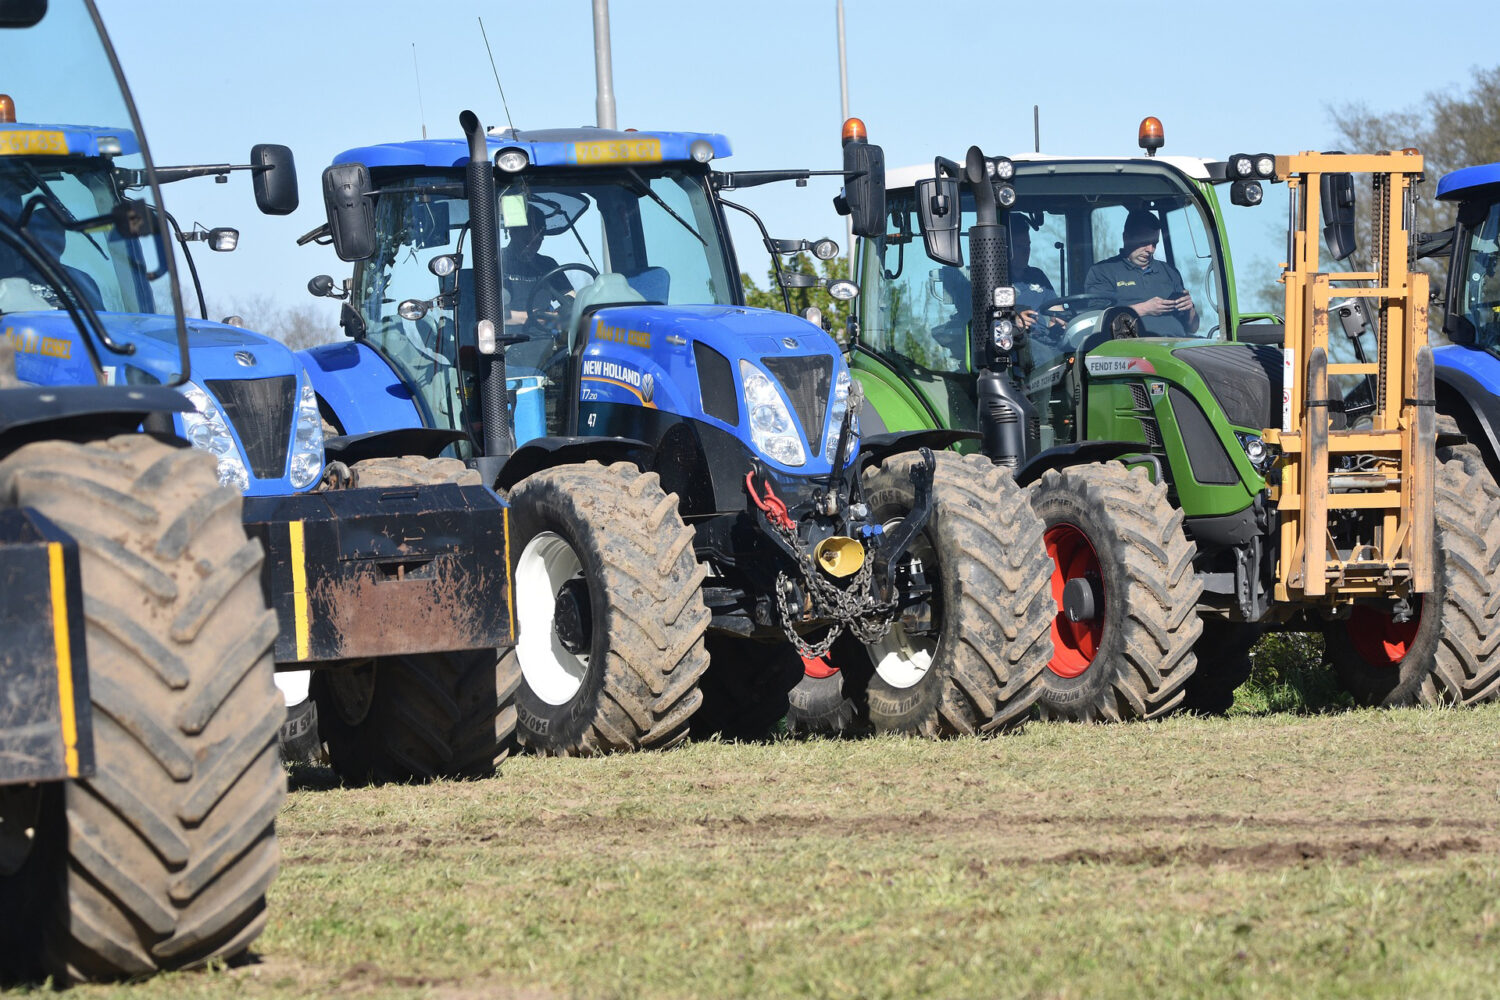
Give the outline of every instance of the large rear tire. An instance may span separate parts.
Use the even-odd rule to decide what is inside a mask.
[[[1441,450],[1435,493],[1437,571],[1435,592],[1419,597],[1414,619],[1397,624],[1388,613],[1359,605],[1347,619],[1330,623],[1325,631],[1328,655],[1343,685],[1361,704],[1385,706],[1458,704],[1471,705],[1495,699],[1500,690],[1500,629],[1495,622],[1500,603],[1500,495],[1476,452],[1468,447]]]
[[[523,675],[516,697],[518,742],[539,754],[577,756],[674,745],[687,737],[689,720],[704,699],[698,684],[709,663],[703,640],[710,616],[700,593],[706,570],[694,559],[693,532],[682,523],[675,494],[663,493],[656,473],[642,473],[632,465],[589,462],[541,471],[523,480],[510,492],[517,641],[502,663]]]
[[[1183,514],[1168,501],[1165,485],[1153,484],[1143,469],[1129,469],[1117,463],[1099,463],[1048,471],[1031,489],[1032,505],[1045,524],[1046,548],[1052,562],[1053,652],[1038,704],[1045,717],[1085,721],[1116,721],[1159,718],[1182,705],[1183,689],[1198,664],[1193,651],[1203,628],[1194,608],[1203,588],[1192,567],[1195,547],[1183,531]],[[1062,610],[1066,587],[1072,585],[1090,613],[1075,622]]]
[[[869,722],[878,731],[908,733],[932,737],[993,731],[1023,720],[1040,694],[1039,679],[1050,655],[1047,632],[1051,611],[1047,587],[1051,569],[1041,549],[1042,526],[1008,471],[979,456],[963,457],[946,452],[936,454],[930,517],[909,548],[897,577],[905,585],[930,587],[931,631],[912,635],[898,620],[884,638],[861,647],[870,665],[862,699]],[[921,458],[911,453],[891,457],[866,474],[864,486],[873,521],[892,527],[913,511],[916,500],[911,474]]]
[[[46,970],[64,982],[135,977],[238,955],[259,935],[266,921],[265,893],[280,864],[273,822],[286,790],[275,741],[286,710],[273,681],[271,652],[278,626],[260,588],[261,546],[243,533],[240,495],[217,485],[214,462],[206,455],[135,434],[88,444],[45,442],[24,446],[0,462],[0,502],[37,509],[77,539],[81,568],[96,774],[64,785],[43,798],[33,840],[40,849],[0,887],[8,911],[16,894],[34,893],[50,913],[29,910]]]
[[[513,745],[516,715],[513,700],[519,677],[494,649],[474,651],[383,657],[315,672],[311,685],[321,735],[332,767],[342,780],[351,784],[426,781],[442,778],[481,778],[494,775]]]

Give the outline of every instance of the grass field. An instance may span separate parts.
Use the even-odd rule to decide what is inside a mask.
[[[74,996],[191,997],[825,997],[1500,996],[1500,705],[1473,711],[1338,712],[1319,716],[1269,715],[1103,727],[1035,723],[1005,738],[934,743],[888,739],[739,746],[700,742],[671,752],[589,760],[512,759],[496,781],[356,790],[331,787],[329,771],[300,769],[279,824],[285,863],[273,890],[271,923],[252,963],[128,986],[76,989]]]

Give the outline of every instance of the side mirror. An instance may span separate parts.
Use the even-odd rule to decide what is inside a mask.
[[[843,200],[850,215],[854,236],[872,238],[884,235],[886,213],[884,156],[881,146],[852,140],[843,147],[845,182]]]
[[[250,157],[254,195],[257,206],[264,215],[288,215],[295,211],[300,203],[294,157],[289,147],[275,144],[257,144],[252,147]]]
[[[1323,234],[1325,243],[1332,258],[1338,261],[1344,260],[1354,253],[1357,248],[1355,229],[1356,196],[1352,176],[1347,173],[1322,174],[1321,183],[1321,211],[1324,222]]]
[[[340,259],[347,262],[364,260],[373,256],[376,250],[376,237],[369,171],[363,163],[330,165],[323,173],[323,189],[326,211],[334,247]]]
[[[956,178],[945,177],[923,179],[916,182],[915,191],[919,222],[923,236],[926,253],[932,260],[955,267],[962,266],[962,251],[960,243],[960,202],[959,183]]]

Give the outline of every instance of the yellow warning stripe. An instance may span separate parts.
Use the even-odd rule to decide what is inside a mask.
[[[514,612],[514,582],[511,571],[509,504],[501,510],[503,515],[505,558],[504,562],[505,570],[505,581],[510,642],[514,643],[516,638],[516,628]]]
[[[308,605],[303,522],[296,520],[288,523],[291,563],[296,660],[303,660],[308,657],[310,650]]]
[[[66,772],[71,777],[79,776],[78,733],[75,711],[70,637],[63,549],[61,543],[48,543],[49,574],[61,724]]]

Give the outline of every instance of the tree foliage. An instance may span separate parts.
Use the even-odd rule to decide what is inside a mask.
[[[338,324],[338,304],[326,299],[308,302],[300,306],[290,306],[265,293],[260,293],[209,304],[209,316],[217,320],[237,315],[245,328],[277,340],[294,351],[343,339],[344,335]]]
[[[845,342],[851,303],[834,299],[826,290],[826,282],[849,278],[849,260],[842,256],[819,262],[804,253],[798,253],[782,263],[783,272],[815,276],[821,283],[814,287],[788,289],[792,312],[801,316],[809,306],[815,306],[822,311],[824,329],[830,332],[841,343]],[[786,304],[777,283],[775,267],[767,269],[767,288],[761,289],[747,272],[740,275],[747,305],[785,312]]]
[[[1330,109],[1337,148],[1362,153],[1416,146],[1424,153],[1425,178],[1419,185],[1415,229],[1432,234],[1453,225],[1453,206],[1435,200],[1436,182],[1446,173],[1467,166],[1500,161],[1500,66],[1476,71],[1467,89],[1450,88],[1428,92],[1418,104],[1396,111],[1374,111],[1361,102]],[[1363,259],[1368,261],[1370,223],[1368,213],[1363,211],[1357,225]],[[1446,259],[1427,266],[1436,288],[1446,278]],[[1369,206],[1368,190],[1361,192],[1361,206]]]

